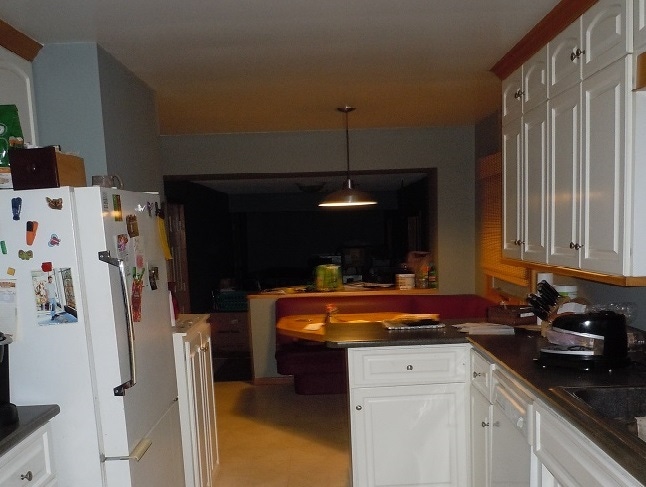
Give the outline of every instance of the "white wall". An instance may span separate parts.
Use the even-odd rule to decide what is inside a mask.
[[[438,267],[441,293],[475,292],[475,208],[474,127],[470,126],[403,129],[351,130],[351,170],[378,170],[428,168],[438,168],[438,220],[439,230]],[[162,171],[164,175],[315,172],[328,171],[345,171],[345,132],[335,131],[169,136],[161,136]]]
[[[52,145],[60,145],[63,151],[77,154],[84,159],[87,181],[92,174],[105,174],[107,170],[105,151],[105,140],[101,115],[101,104],[96,43],[78,43],[76,44],[48,44],[43,47],[33,62],[34,84],[36,99],[36,108],[39,131],[39,144],[43,146]]]
[[[60,145],[63,151],[79,154],[85,160],[86,180],[89,185],[92,175],[114,173],[119,174],[123,180],[125,189],[136,191],[163,191],[162,175],[160,171],[157,119],[154,92],[95,43],[75,43],[71,44],[46,44],[33,62],[34,81],[40,145]]]

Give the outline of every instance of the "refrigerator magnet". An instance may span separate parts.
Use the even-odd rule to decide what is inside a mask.
[[[121,221],[123,220],[122,213],[122,208],[121,204],[120,195],[115,194],[113,195],[112,196],[113,208],[114,220],[117,221]]]
[[[36,221],[27,221],[26,224],[26,241],[27,245],[31,246],[33,243],[35,239],[38,227],[38,222]]]
[[[32,257],[33,259],[33,251],[31,250],[23,251],[25,250],[19,250],[18,255],[21,260],[30,260]]]
[[[127,232],[130,237],[135,237],[139,236],[139,232],[137,218],[135,215],[127,215],[126,220]]]
[[[58,234],[51,234],[50,239],[48,243],[48,246],[51,247],[58,246],[60,243],[60,238],[56,235]]]
[[[63,202],[62,198],[52,198],[46,197],[46,200],[48,205],[50,209],[61,210],[62,208]]]
[[[20,216],[22,204],[22,200],[20,197],[16,197],[11,199],[13,220],[20,220]]]
[[[41,263],[41,268],[43,272],[51,272],[53,268],[53,267],[51,262],[45,262]]]
[[[3,255],[5,255],[7,254],[7,250],[5,241],[3,240],[1,241],[0,242],[0,251],[1,251]]]

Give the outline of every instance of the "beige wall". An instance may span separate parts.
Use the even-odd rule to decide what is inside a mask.
[[[438,220],[439,230],[438,253],[438,268],[441,293],[469,293],[475,290],[475,239],[474,126],[403,129],[351,130],[351,170],[378,170],[428,168],[438,168]],[[346,170],[344,130],[335,131],[238,134],[219,134],[199,136],[161,136],[162,174],[167,175],[313,172]]]

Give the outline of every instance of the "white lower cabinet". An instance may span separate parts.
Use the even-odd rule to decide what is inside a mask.
[[[467,454],[469,425],[467,372],[469,345],[437,345],[436,346],[355,348],[348,349],[349,395],[351,434],[352,474],[354,487],[389,486],[467,486],[469,482]]]
[[[543,487],[601,487],[616,486],[635,487],[643,485],[638,482],[604,452],[595,445],[573,426],[551,410],[538,400],[534,403],[535,415],[535,440],[534,449],[538,462],[538,480],[537,485]]]
[[[491,484],[491,428],[493,412],[493,407],[488,398],[486,398],[472,385],[471,390],[471,463],[472,487],[489,487]]]
[[[185,481],[187,487],[209,487],[214,485],[213,481],[218,461],[218,452],[211,347],[210,325],[206,320],[207,314],[204,319],[184,330],[179,327],[173,335],[182,437],[182,446],[184,459]]]
[[[470,443],[472,487],[489,487],[491,483],[491,465],[492,453],[491,432],[493,412],[493,406],[491,400],[493,387],[492,378],[494,365],[475,351],[471,349],[471,369],[470,378],[471,382],[470,393],[470,412],[471,426]]]
[[[58,485],[55,474],[51,448],[51,430],[48,423],[37,430],[24,440],[10,450],[0,458],[0,487],[17,487],[21,486],[40,487],[54,487]]]

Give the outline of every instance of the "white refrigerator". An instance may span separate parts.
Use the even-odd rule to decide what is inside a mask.
[[[158,225],[159,195],[151,193],[136,193],[107,188],[92,187],[76,188],[62,187],[23,191],[0,190],[0,331],[13,334],[14,340],[9,351],[11,402],[17,405],[59,404],[61,413],[52,420],[53,459],[59,485],[67,487],[184,486],[176,379],[172,343],[172,327],[167,280],[163,228]]]

